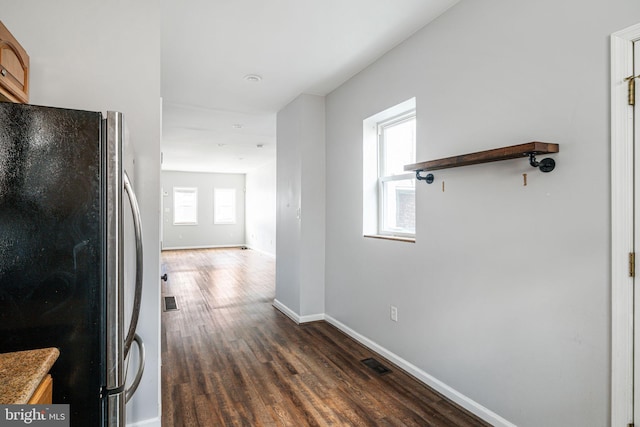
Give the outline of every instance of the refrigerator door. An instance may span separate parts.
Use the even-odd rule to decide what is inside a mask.
[[[47,347],[58,347],[61,355],[50,371],[54,379],[53,402],[70,404],[71,426],[101,426],[104,416],[101,393],[105,378],[104,368],[104,275],[104,228],[101,163],[102,135],[100,113],[5,103],[0,102],[0,352],[5,352]]]

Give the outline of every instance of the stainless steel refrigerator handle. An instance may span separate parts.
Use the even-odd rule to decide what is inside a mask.
[[[122,224],[123,208],[122,210],[123,188],[122,158],[123,118],[121,113],[109,111],[104,123],[105,139],[104,153],[105,157],[106,225],[107,242],[106,247],[107,252],[105,280],[107,285],[106,316],[106,340],[105,393],[107,404],[107,427],[119,427],[124,426],[126,421],[124,389],[125,385],[124,364],[124,324],[123,314],[124,304],[122,288],[123,268],[122,257],[123,253]]]
[[[137,333],[134,336],[134,342],[137,344],[139,352],[139,358],[138,369],[135,377],[130,387],[126,389],[125,394],[125,402],[129,401],[137,389],[139,385],[140,381],[142,377],[145,365],[145,358],[146,360],[144,343],[141,337]]]
[[[124,344],[124,354],[126,358],[131,346],[135,338],[135,333],[137,326],[141,304],[143,272],[143,254],[142,231],[139,207],[127,173],[124,171],[124,188],[129,199],[133,217],[136,251],[136,265],[135,290],[132,314],[128,332]]]

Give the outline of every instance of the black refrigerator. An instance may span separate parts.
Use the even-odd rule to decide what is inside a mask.
[[[50,372],[54,380],[53,403],[69,404],[71,426],[125,426],[127,402],[139,384],[144,365],[144,347],[140,338],[135,332],[140,305],[142,278],[142,241],[139,211],[129,178],[123,167],[124,123],[122,113],[113,112],[103,113],[0,102],[0,353],[51,347],[60,349],[60,356]],[[124,241],[133,241],[131,259],[135,266],[132,283],[124,283]],[[128,381],[125,377],[129,352],[133,347],[136,361],[136,376]],[[128,240],[124,234],[125,214],[133,236]],[[125,298],[127,307],[133,307],[125,317]]]

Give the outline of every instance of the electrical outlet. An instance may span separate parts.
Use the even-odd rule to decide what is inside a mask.
[[[390,309],[390,314],[391,320],[397,322],[398,320],[398,310],[396,306],[391,306]]]

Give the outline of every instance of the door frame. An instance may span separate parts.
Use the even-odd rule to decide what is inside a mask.
[[[611,427],[626,426],[633,421],[633,333],[634,278],[629,277],[629,253],[634,252],[634,157],[633,141],[634,137],[633,108],[627,104],[628,94],[627,85],[623,80],[633,72],[633,42],[640,39],[640,23],[611,35],[611,234],[611,283],[612,321],[611,374]]]

